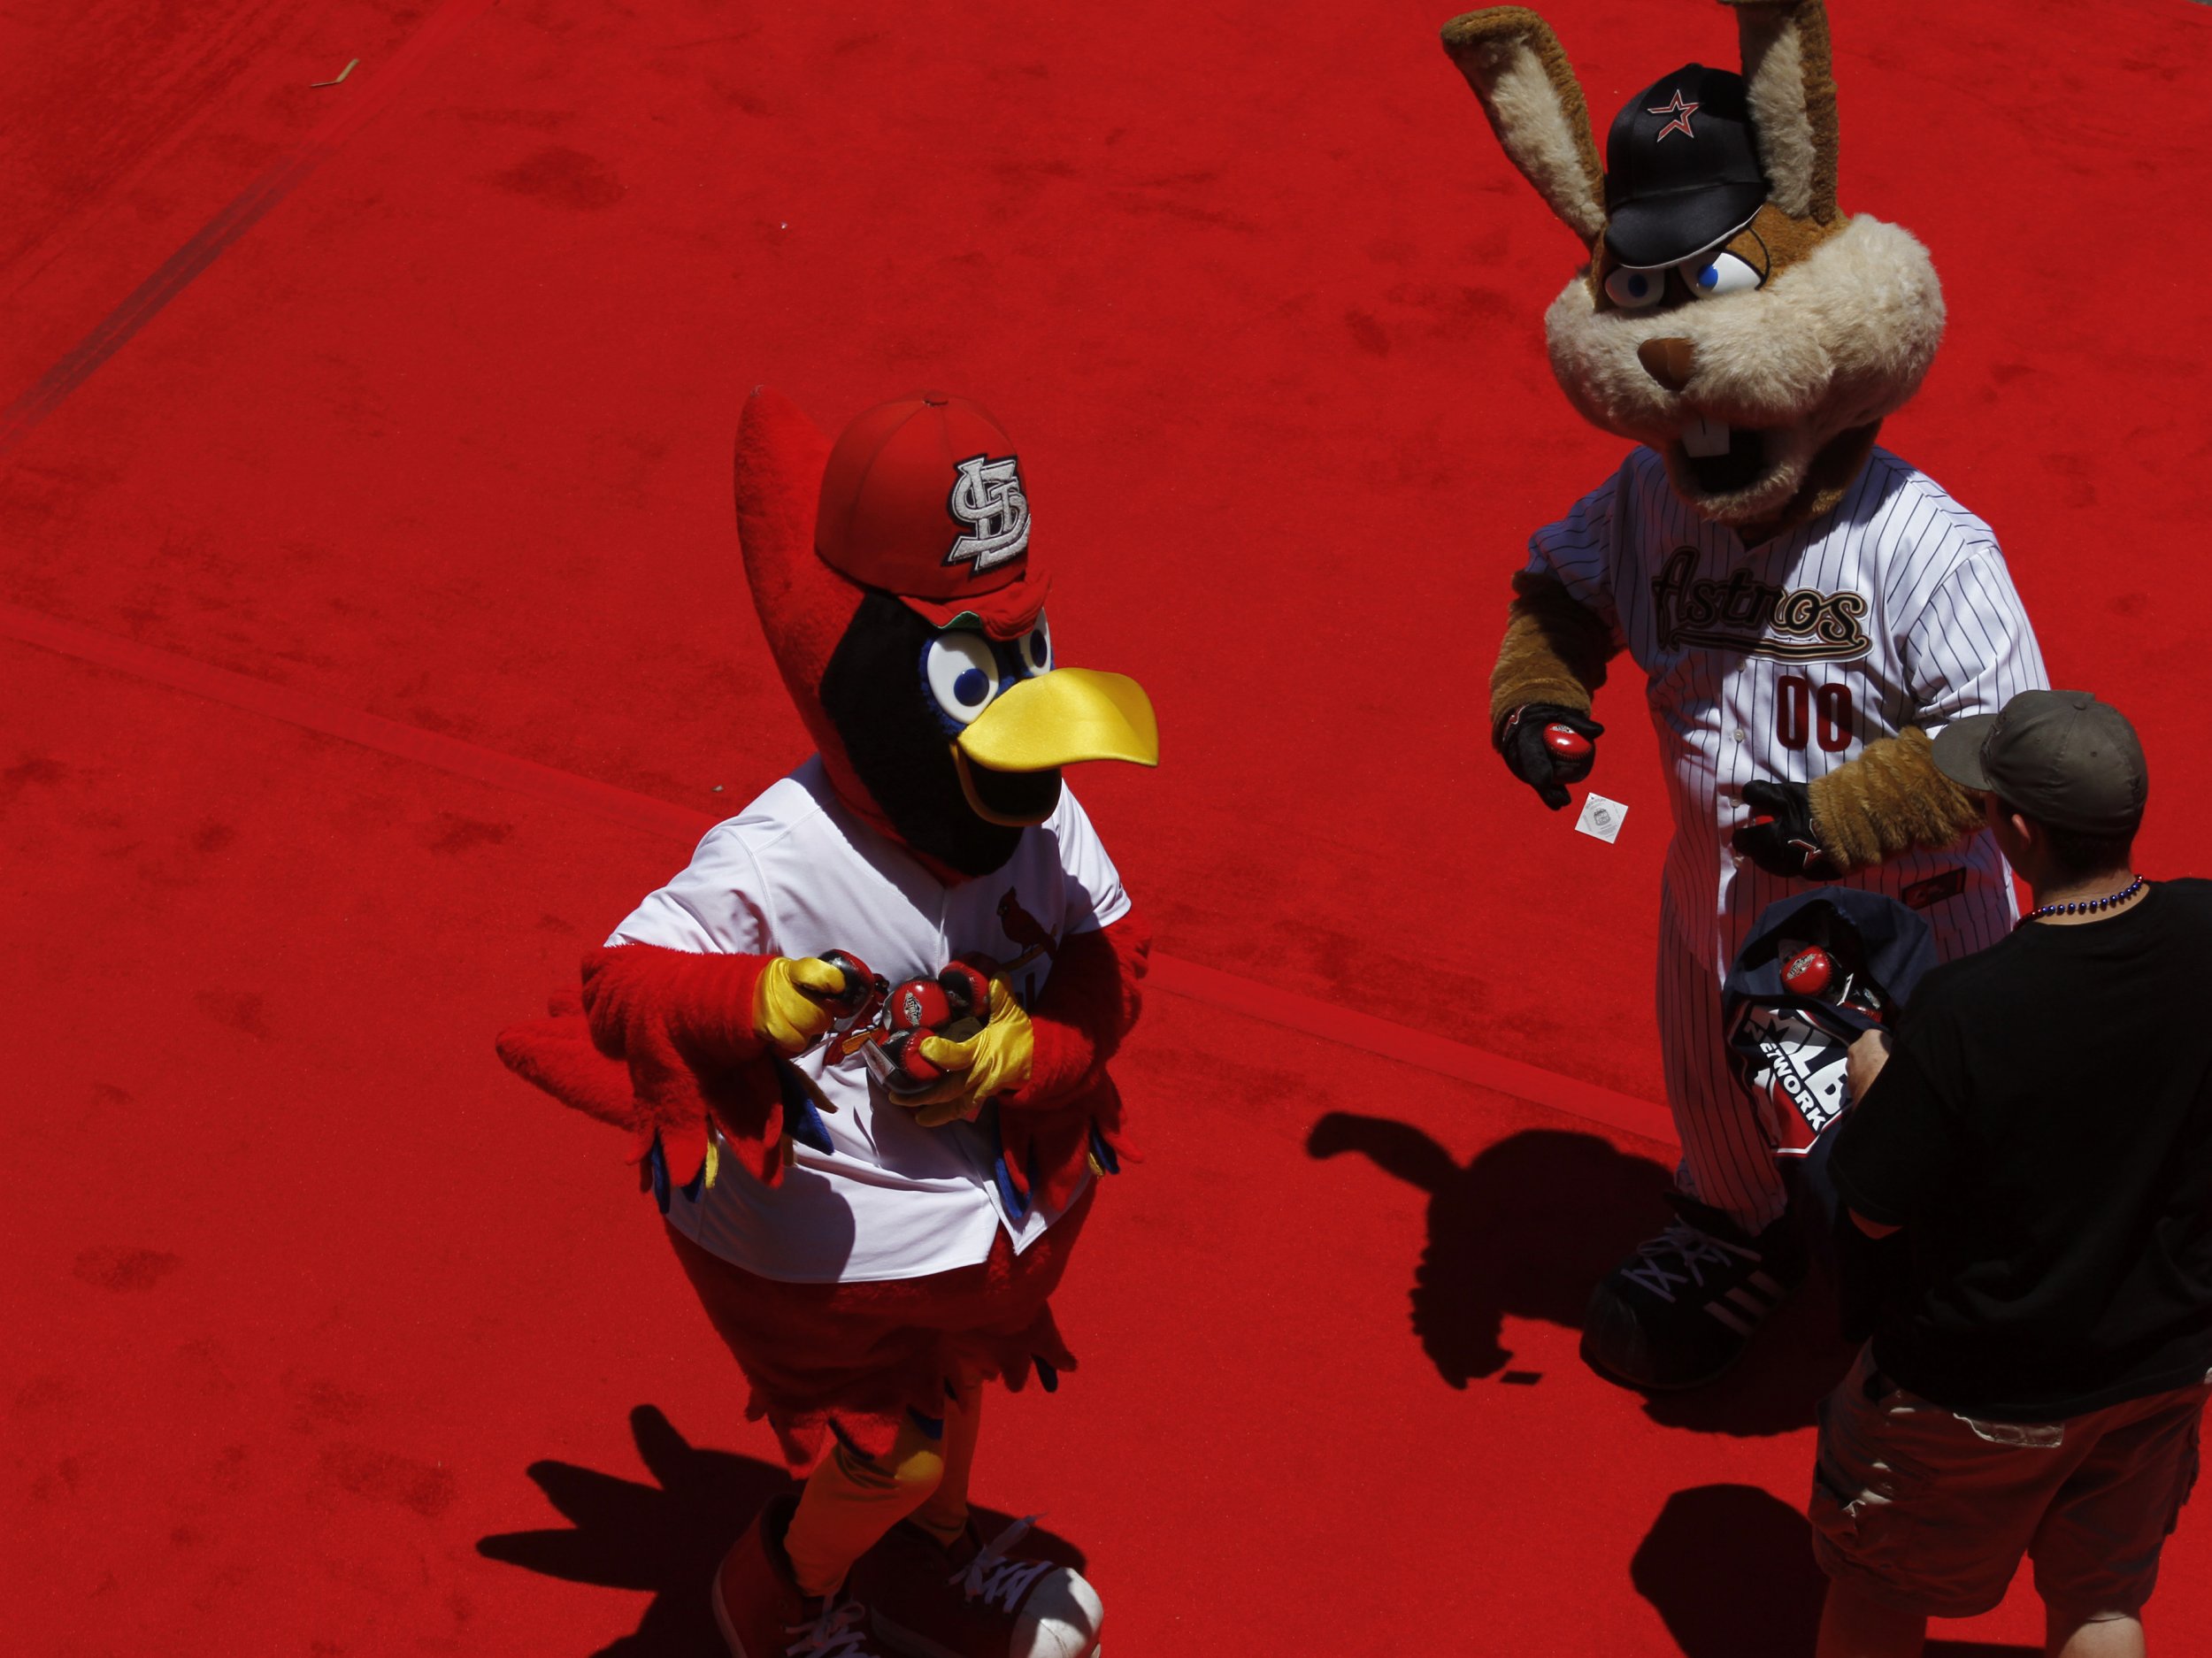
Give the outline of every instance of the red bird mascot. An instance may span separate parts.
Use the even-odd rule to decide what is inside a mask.
[[[832,447],[790,403],[764,389],[749,399],[738,440],[736,511],[747,575],[772,652],[819,752],[703,840],[687,867],[643,902],[583,964],[582,994],[500,1039],[506,1063],[569,1105],[630,1128],[677,1255],[795,1470],[813,1464],[801,1493],[771,1502],[723,1562],[711,1592],[718,1625],[737,1658],[859,1658],[886,1651],[955,1658],[1079,1658],[1096,1650],[1102,1605],[1081,1576],[1021,1551],[1026,1522],[986,1541],[966,1505],[985,1382],[1053,1386],[1072,1362],[1047,1305],[1093,1202],[1094,1178],[1118,1166],[1119,1101],[1105,1065],[1136,1016],[1148,937],[1060,767],[1090,758],[1157,764],[1156,725],[1142,689],[1122,676],[1056,666],[1030,543],[1030,506],[1012,441],[974,403],[927,391],[863,413]]]

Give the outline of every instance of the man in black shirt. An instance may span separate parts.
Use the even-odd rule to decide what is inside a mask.
[[[2195,1477],[2199,1427],[2212,1377],[2212,1017],[2202,986],[2212,955],[2212,881],[2147,882],[2132,872],[2131,846],[2147,789],[2142,750],[2124,718],[2083,692],[2024,692],[1997,714],[1958,720],[1935,739],[1935,764],[1982,798],[1989,826],[2038,904],[2008,939],[1933,971],[1918,986],[1890,1048],[1878,1031],[1853,1049],[1854,1110],[1840,1129],[1832,1163],[1837,1188],[1861,1229],[1875,1238],[1901,1232],[1868,1352],[1824,1408],[1811,1509],[1817,1553],[1832,1582],[1821,1631],[1820,1658],[1907,1658],[1921,1651],[1928,1616],[1970,1616],[1996,1605],[2025,1553],[2047,1608],[2049,1653],[2067,1658],[2138,1658],[2160,1550]]]

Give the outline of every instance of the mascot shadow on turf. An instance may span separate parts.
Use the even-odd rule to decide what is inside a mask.
[[[1579,1330],[1593,1280],[1666,1214],[1671,1175],[1660,1163],[1619,1150],[1595,1134],[1535,1129],[1502,1139],[1462,1166],[1430,1135],[1402,1121],[1332,1112],[1318,1119],[1307,1139],[1308,1155],[1325,1160],[1353,1152],[1428,1195],[1427,1232],[1410,1290],[1411,1331],[1447,1385],[1459,1389],[1494,1378],[1507,1385],[1541,1385],[1540,1373],[1516,1367],[1501,1338],[1506,1315]],[[1832,1301],[1815,1288],[1777,1316],[1794,1327],[1784,1340],[1765,1344],[1719,1384],[1691,1393],[1647,1394],[1645,1410],[1657,1423],[1695,1432],[1763,1437],[1810,1425],[1816,1403],[1848,1370],[1853,1349],[1839,1338]]]
[[[656,1406],[640,1405],[629,1414],[632,1434],[651,1484],[549,1459],[533,1462],[526,1471],[568,1526],[488,1535],[476,1544],[480,1555],[565,1581],[652,1594],[635,1631],[592,1654],[592,1658],[727,1658],[705,1591],[724,1555],[771,1498],[797,1489],[781,1465],[740,1455],[694,1446]],[[1066,1540],[1039,1528],[1030,1533],[1040,1552],[1080,1570],[1083,1554]],[[979,1508],[978,1522],[995,1534],[1010,1517]]]
[[[1763,1658],[1814,1658],[1826,1579],[1814,1560],[1807,1522],[1801,1513],[1767,1491],[1747,1485],[1715,1484],[1677,1492],[1669,1500],[1631,1562],[1631,1581],[1658,1613],[1685,1658],[1737,1658],[1750,1653]],[[1927,1643],[1926,1658],[2033,1658],[2036,1647],[1940,1639]]]

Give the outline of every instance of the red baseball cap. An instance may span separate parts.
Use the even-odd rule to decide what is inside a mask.
[[[824,562],[855,582],[893,594],[938,627],[972,615],[993,638],[1011,639],[1028,630],[1042,608],[1049,578],[1033,576],[1029,568],[1030,509],[1013,442],[994,417],[972,400],[929,389],[881,404],[856,417],[835,441],[822,480],[815,547]]]

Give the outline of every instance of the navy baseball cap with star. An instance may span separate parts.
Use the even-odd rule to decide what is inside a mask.
[[[1769,185],[1759,164],[1744,80],[1740,74],[1693,63],[1658,81],[1629,100],[1610,126],[1606,153],[1607,246],[1623,266],[1647,269],[1674,264],[1714,247],[1743,228],[1768,197]]]

